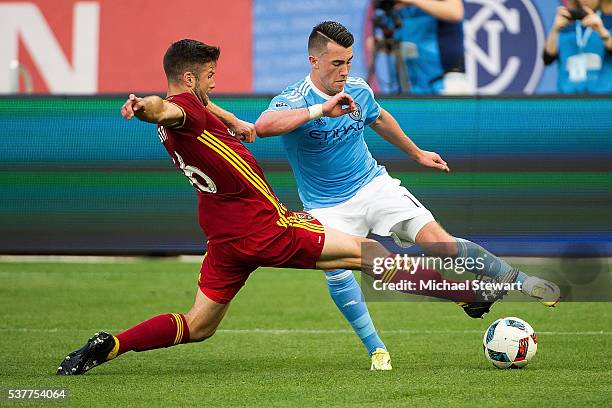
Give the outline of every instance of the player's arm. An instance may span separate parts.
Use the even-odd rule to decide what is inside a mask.
[[[146,122],[159,124],[164,126],[171,127],[178,126],[185,122],[185,112],[177,105],[164,100],[158,96],[149,96],[142,98],[138,97],[131,93],[121,109],[121,113],[124,118],[128,120],[135,116],[139,119]]]
[[[220,107],[209,100],[207,107],[207,109],[226,125],[231,132],[240,140],[250,143],[254,141],[256,136],[255,129],[255,125],[249,122],[239,119],[232,113]]]
[[[423,150],[418,147],[403,131],[394,117],[390,113],[381,108],[379,117],[370,125],[374,131],[386,140],[407,154],[420,164],[426,167],[436,168],[444,171],[449,172],[450,170],[446,162],[436,153]]]
[[[459,22],[463,20],[464,14],[464,6],[462,0],[398,0],[399,5],[413,5],[419,8],[426,13],[438,19],[439,19],[451,22]]]
[[[275,136],[285,134],[290,132],[310,121],[322,116],[333,117],[338,117],[356,110],[356,106],[351,96],[344,93],[339,93],[324,103],[310,106],[306,108],[291,109],[276,111],[266,111],[262,113],[255,123],[255,129],[258,136],[263,137]]]

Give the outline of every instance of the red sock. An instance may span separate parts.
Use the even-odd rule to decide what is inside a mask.
[[[119,343],[109,355],[109,359],[132,350],[137,352],[166,347],[189,342],[189,330],[185,317],[181,314],[172,313],[157,316],[143,322],[115,336]]]
[[[426,269],[419,266],[413,274],[408,271],[400,269],[396,270],[392,269],[384,273],[380,278],[385,282],[399,283],[403,281],[412,283],[413,290],[406,288],[400,292],[413,294],[449,300],[457,302],[473,302],[476,300],[474,291],[470,289],[469,281],[459,281],[446,278],[436,271],[431,269]],[[464,289],[442,289],[438,290],[435,288],[430,289],[423,287],[422,283],[431,282],[432,281],[452,287],[453,284],[457,285],[462,284],[467,287]]]
[[[415,291],[409,292],[412,293],[437,298],[445,299],[457,302],[475,302],[475,295],[474,291],[470,289],[469,281],[459,281],[446,278],[436,271],[431,269],[426,269],[418,267],[414,275],[404,271],[400,271],[396,274],[401,276],[397,279],[402,279],[414,282],[416,287]],[[448,287],[452,287],[453,284],[457,285],[462,284],[468,288],[464,289],[443,289],[439,290],[433,289],[421,288],[421,282],[425,282],[434,281],[439,284],[443,284]]]

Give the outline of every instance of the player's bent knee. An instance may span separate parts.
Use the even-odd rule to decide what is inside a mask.
[[[191,319],[187,318],[190,337],[190,342],[198,342],[203,341],[211,337],[215,334],[218,325],[213,325],[209,322],[203,321],[200,319]]]
[[[197,342],[205,340],[213,336],[222,320],[230,303],[219,303],[207,297],[200,288],[197,292],[195,301],[191,308],[185,315],[189,331],[191,342]]]
[[[430,255],[439,256],[448,256],[452,257],[457,255],[457,244],[455,239],[449,234],[436,222],[432,221],[424,226],[416,235],[416,244],[423,246]]]
[[[194,333],[190,332],[190,342],[200,342],[205,340],[213,336],[216,332],[216,328],[208,328],[206,329],[202,329],[194,332]]]
[[[423,246],[427,251],[430,255],[442,257],[455,257],[458,253],[458,249],[456,241],[451,242],[439,241],[435,241],[430,244],[423,244]]]

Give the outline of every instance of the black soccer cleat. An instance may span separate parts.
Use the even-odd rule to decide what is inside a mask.
[[[84,346],[79,349],[72,352],[64,358],[57,370],[56,375],[81,375],[98,365],[104,363],[107,359],[108,354],[112,351],[115,346],[115,339],[111,334],[102,331],[94,334],[87,342]]]
[[[492,303],[486,302],[468,302],[470,303],[462,302],[458,302],[459,306],[461,306],[463,310],[469,317],[477,319],[482,319],[484,315],[489,312],[492,305]]]
[[[497,301],[502,299],[506,295],[508,291],[502,287],[502,288],[486,291],[476,291],[476,302],[457,302],[459,306],[461,306],[465,313],[472,318],[483,318],[484,314],[488,313],[492,305]],[[520,270],[514,268],[504,274],[489,281],[493,283],[515,283]],[[483,280],[483,276],[477,276],[478,280]]]

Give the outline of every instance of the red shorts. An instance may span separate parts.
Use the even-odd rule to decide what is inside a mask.
[[[207,251],[202,264],[198,284],[203,293],[212,300],[219,303],[228,303],[244,285],[251,272],[261,266],[306,269],[314,269],[323,249],[325,237],[322,225],[308,213],[292,213],[292,225],[284,227],[275,225],[255,232],[246,237],[219,243],[210,242],[207,247]]]

